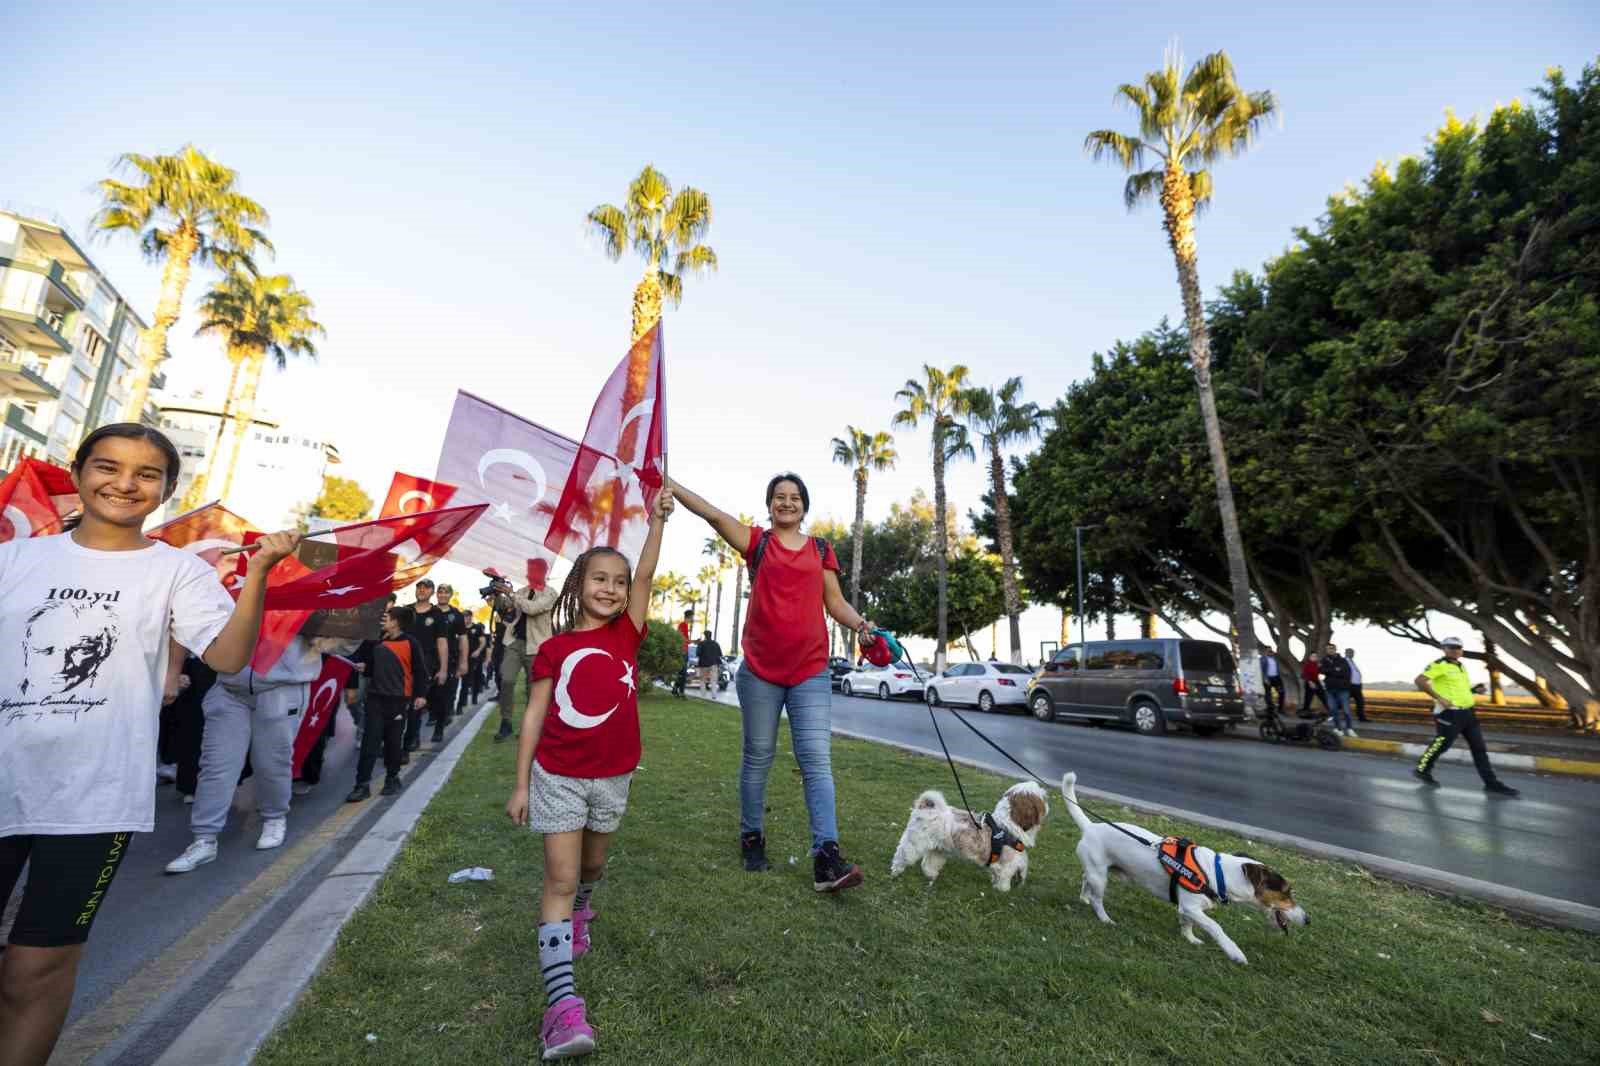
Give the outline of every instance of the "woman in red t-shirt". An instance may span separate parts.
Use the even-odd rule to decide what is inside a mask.
[[[859,885],[864,877],[858,867],[845,861],[839,849],[831,758],[831,685],[827,664],[828,641],[824,611],[838,623],[864,633],[871,627],[845,599],[838,581],[839,564],[830,544],[800,531],[811,500],[800,476],[787,472],[773,477],[765,490],[771,528],[750,527],[674,483],[675,498],[705,521],[752,565],[750,608],[743,637],[744,660],[736,684],[743,722],[743,751],[740,781],[741,849],[746,871],[768,870],[763,831],[766,785],[774,757],[779,717],[787,708],[795,756],[802,773],[811,829],[815,890],[834,891]]]

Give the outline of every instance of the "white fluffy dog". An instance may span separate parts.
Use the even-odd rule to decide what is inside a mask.
[[[1231,855],[1196,845],[1192,856],[1218,898],[1180,888],[1176,893],[1181,935],[1192,944],[1202,944],[1193,929],[1197,926],[1207,933],[1234,963],[1247,964],[1246,956],[1207,911],[1230,901],[1249,905],[1265,912],[1270,923],[1287,934],[1290,925],[1310,925],[1310,919],[1294,900],[1290,886],[1282,876],[1250,857]],[[1142,843],[1108,823],[1091,821],[1076,802],[1074,772],[1063,775],[1062,795],[1082,835],[1076,851],[1083,869],[1081,900],[1090,905],[1101,922],[1115,924],[1105,910],[1104,896],[1110,872],[1118,872],[1159,899],[1168,899],[1172,882],[1159,857],[1158,846],[1162,838],[1129,823],[1115,823],[1150,844]]]
[[[899,876],[909,865],[919,862],[924,873],[931,881],[937,878],[950,855],[964,857],[989,870],[994,889],[1005,893],[1014,879],[1026,880],[1030,853],[1049,810],[1044,790],[1032,782],[1020,782],[1007,789],[989,817],[1027,850],[1019,850],[1013,846],[1003,847],[991,863],[995,841],[989,826],[976,825],[969,812],[950,807],[941,793],[932,789],[921,794],[914,805],[891,864],[891,876]]]

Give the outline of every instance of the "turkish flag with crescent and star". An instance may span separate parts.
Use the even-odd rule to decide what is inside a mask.
[[[282,583],[269,579],[266,600],[268,610],[343,608],[354,607],[407,586],[422,578],[474,524],[488,507],[483,503],[340,526],[328,532],[338,546],[336,562]],[[247,565],[241,555],[239,567]]]
[[[385,518],[441,509],[449,502],[456,491],[456,485],[426,479],[397,471],[394,475],[386,498],[378,517]]]
[[[456,485],[456,503],[485,503],[490,510],[450,549],[449,560],[481,570],[492,567],[517,585],[542,585],[554,556],[544,545],[555,507],[579,449],[578,443],[472,394],[458,390],[438,464],[437,479]]]
[[[648,529],[651,510],[666,478],[666,418],[662,328],[659,321],[633,344],[608,379],[595,402],[582,442],[559,499],[545,541],[546,547],[570,559],[598,544],[616,547],[635,559]]]
[[[321,675],[310,685],[309,695],[294,742],[292,760],[292,777],[299,777],[305,759],[318,739],[326,730],[338,710],[341,695],[355,664],[351,661],[335,655],[324,655]]]
[[[41,460],[23,457],[0,483],[0,542],[61,533],[63,518],[81,505],[69,471]]]
[[[196,555],[212,565],[229,594],[237,600],[244,573],[238,564],[244,555],[223,556],[224,549],[249,543],[261,535],[251,523],[230,511],[216,501],[179,516],[146,532],[147,536]],[[292,639],[304,626],[312,611],[303,609],[287,610],[267,609],[264,614],[250,666],[259,673],[267,672],[281,657]],[[310,575],[312,571],[293,557],[288,557],[275,566],[268,578],[269,593],[274,588]]]

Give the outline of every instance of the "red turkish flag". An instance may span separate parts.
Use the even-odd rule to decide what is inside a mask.
[[[43,461],[31,458],[20,458],[15,467],[0,483],[0,544],[13,539],[50,535],[61,532],[63,518],[81,505],[69,471]]]
[[[283,582],[269,580],[266,601],[268,610],[350,608],[403,588],[422,578],[487,509],[487,503],[394,517],[339,527],[329,533],[339,546],[337,562]]]
[[[456,492],[456,486],[429,480],[400,472],[395,472],[387,497],[379,514],[379,519],[442,509]]]
[[[337,655],[324,655],[321,674],[310,686],[309,695],[293,745],[292,776],[298,778],[306,757],[318,739],[326,730],[337,712],[346,683],[356,664]]]
[[[240,562],[246,558],[243,554],[226,556],[221,553],[227,548],[251,543],[261,535],[248,521],[214,502],[180,516],[147,532],[147,536],[195,554],[214,566],[225,588],[237,600],[244,575]],[[276,663],[312,612],[304,609],[286,610],[267,609],[264,614],[250,666],[258,672],[266,672]],[[292,556],[281,561],[268,576],[268,590],[310,575],[311,571]]]
[[[666,449],[665,387],[661,325],[659,321],[635,343],[604,385],[592,410],[588,425],[556,509],[545,542],[546,547],[570,558],[595,545],[622,546],[625,542],[642,544],[653,504],[665,481]]]

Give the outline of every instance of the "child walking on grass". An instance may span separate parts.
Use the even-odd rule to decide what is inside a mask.
[[[632,773],[640,761],[641,745],[637,705],[637,651],[644,637],[651,587],[665,523],[673,509],[671,489],[660,491],[636,570],[630,575],[627,559],[614,548],[598,547],[583,553],[573,564],[555,608],[557,633],[541,645],[532,666],[532,687],[521,727],[516,785],[505,809],[513,821],[543,835],[544,871],[539,930],[539,960],[548,1004],[541,1026],[544,1060],[587,1054],[595,1049],[595,1035],[573,981],[573,960],[590,949],[591,897],[603,874],[608,845],[625,812]]]

